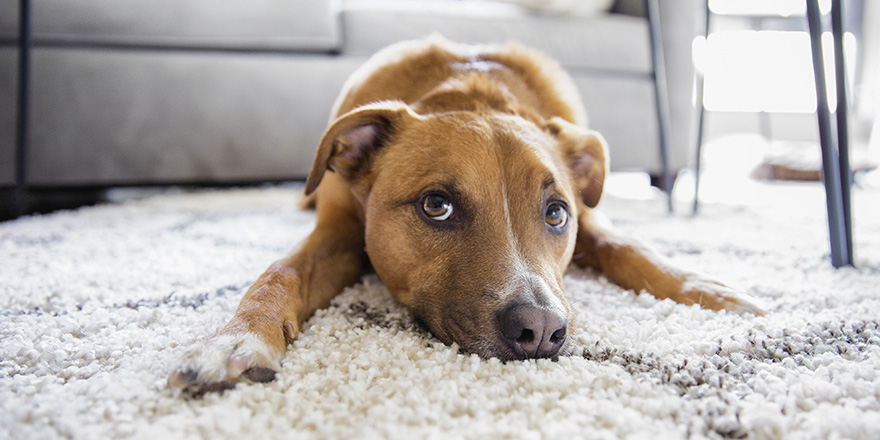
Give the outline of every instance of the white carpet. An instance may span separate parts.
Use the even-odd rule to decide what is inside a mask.
[[[414,326],[406,312],[392,302],[374,275],[343,293],[329,310],[318,312],[283,361],[283,369],[274,383],[241,385],[228,392],[190,401],[166,388],[167,375],[185,350],[227,322],[248,284],[310,230],[314,217],[295,208],[299,188],[291,187],[170,194],[138,201],[0,223],[0,439],[222,438],[526,438],[880,438],[880,190],[856,191],[857,269],[832,270],[829,263],[823,198],[817,185],[744,185],[753,194],[732,205],[711,204],[700,217],[665,215],[662,199],[649,191],[647,200],[624,199],[611,193],[601,205],[621,229],[632,231],[681,264],[711,272],[765,301],[770,313],[760,318],[700,310],[621,289],[595,273],[572,268],[565,282],[579,320],[570,333],[579,354],[557,361],[500,362],[460,354]]]

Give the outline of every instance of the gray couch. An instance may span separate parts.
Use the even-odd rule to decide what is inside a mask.
[[[26,183],[30,189],[139,184],[196,183],[218,184],[305,178],[338,89],[349,74],[372,53],[391,42],[425,36],[436,31],[461,42],[501,42],[515,39],[544,51],[562,62],[580,87],[593,127],[604,133],[612,148],[612,168],[660,172],[649,35],[640,0],[617,0],[614,12],[585,17],[538,15],[512,4],[448,0],[223,0],[32,0],[33,39]],[[690,42],[698,27],[699,2],[691,0],[663,0],[661,11],[672,114],[671,159],[674,170],[687,166],[691,114]],[[18,0],[0,0],[0,187],[15,184],[14,110],[17,82]]]

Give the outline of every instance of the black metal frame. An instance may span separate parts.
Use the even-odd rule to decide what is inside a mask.
[[[694,184],[694,196],[692,212],[695,216],[699,210],[699,197],[700,177],[702,156],[701,152],[702,148],[705,113],[705,108],[703,104],[703,98],[705,90],[704,77],[703,72],[695,67],[695,81],[696,103],[697,112],[695,124],[696,128],[694,149],[695,153],[694,171],[695,175]],[[710,32],[711,24],[711,12],[709,8],[709,1],[707,0],[705,3],[705,24],[703,36],[707,41]]]
[[[852,215],[851,189],[854,178],[850,162],[848,112],[849,114],[849,96],[847,88],[847,73],[844,47],[843,12],[842,0],[834,0],[831,14],[834,45],[834,56],[836,72],[836,92],[837,100],[836,107],[838,142],[838,149],[842,202],[844,220],[846,249],[845,253],[846,259],[842,264],[854,266],[854,253]]]
[[[837,99],[836,114],[836,127],[833,126],[827,99],[827,83],[825,75],[825,64],[821,39],[823,30],[818,0],[807,0],[807,17],[810,35],[814,75],[816,86],[818,120],[829,227],[832,264],[836,267],[853,266],[850,186],[852,178],[849,163],[847,113],[846,73],[843,50],[843,40],[841,0],[832,0],[832,33],[834,41],[834,57]],[[833,135],[835,129],[837,133],[836,140]]]
[[[15,149],[16,153],[15,174],[16,185],[12,195],[12,204],[16,215],[24,214],[27,206],[27,158],[26,149],[28,141],[29,119],[29,89],[31,50],[32,43],[30,14],[31,16],[30,0],[20,0],[19,29],[19,54],[18,77],[17,115],[15,139]]]
[[[828,216],[831,259],[833,267],[854,266],[851,195],[852,173],[849,160],[848,100],[843,42],[842,0],[832,0],[831,19],[831,29],[834,42],[834,60],[837,103],[835,111],[836,117],[833,125],[827,99],[827,84],[822,43],[823,23],[817,0],[806,0],[807,19],[810,37],[817,103],[817,113],[826,201]],[[702,104],[703,82],[702,74],[697,72],[698,107],[697,130],[695,149],[695,189],[693,211],[697,214],[699,203],[699,183],[704,114],[705,109]],[[706,1],[706,36],[708,36],[711,12]]]
[[[659,0],[645,0],[645,4],[649,26],[655,96],[655,101],[658,120],[659,154],[662,166],[662,189],[666,192],[668,213],[673,213],[672,189],[674,185],[669,155],[669,143],[670,115],[667,84],[664,52],[662,44],[662,37],[660,21]]]

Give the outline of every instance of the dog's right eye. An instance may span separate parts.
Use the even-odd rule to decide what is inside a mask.
[[[544,215],[546,224],[555,231],[561,231],[565,229],[568,221],[568,211],[565,204],[558,202],[551,202],[546,206]]]
[[[432,193],[424,196],[422,200],[422,211],[431,219],[437,221],[443,221],[449,219],[453,212],[453,206],[449,199],[442,195],[436,193]]]

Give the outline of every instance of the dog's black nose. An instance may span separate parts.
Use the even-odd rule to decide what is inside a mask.
[[[508,345],[512,347],[519,356],[525,358],[544,358],[556,356],[565,341],[567,325],[566,318],[553,311],[527,304],[515,304],[503,310],[499,316],[500,330]]]

